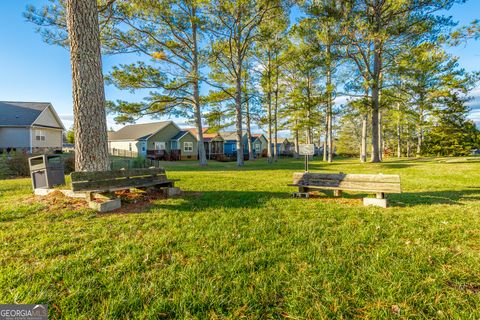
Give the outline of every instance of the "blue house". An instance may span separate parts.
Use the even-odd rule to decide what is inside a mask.
[[[236,132],[232,131],[228,131],[230,132],[219,132],[220,136],[224,139],[224,154],[227,156],[232,156],[237,153],[236,140]],[[247,141],[246,134],[246,132],[243,136],[242,141],[245,143]]]

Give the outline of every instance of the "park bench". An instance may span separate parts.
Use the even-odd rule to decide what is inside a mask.
[[[174,186],[175,180],[167,179],[165,169],[161,168],[150,168],[146,169],[115,170],[111,171],[83,172],[71,172],[71,188],[73,192],[81,192],[86,194],[87,201],[89,201],[91,207],[94,207],[100,211],[108,211],[116,209],[120,207],[120,199],[115,199],[112,192],[123,190],[128,190],[133,188],[140,189],[157,188],[155,189],[168,188],[167,190],[172,192],[167,195],[173,195],[173,191],[178,191]],[[106,200],[103,204],[104,208],[100,208],[94,200],[94,198],[102,198]]]
[[[288,186],[294,186],[299,188],[299,192],[293,195],[300,197],[308,197],[308,192],[316,189],[329,190],[333,190],[334,196],[341,196],[342,191],[352,191],[376,194],[376,198],[363,198],[364,205],[371,205],[383,207],[387,207],[387,201],[385,194],[401,193],[400,179],[399,175],[368,174],[346,174],[342,173],[334,174],[312,173],[304,172],[306,173],[293,173],[293,183]]]

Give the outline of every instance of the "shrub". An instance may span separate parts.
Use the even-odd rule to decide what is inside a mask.
[[[12,175],[21,176],[29,176],[30,174],[29,166],[28,161],[28,156],[25,154],[21,153],[17,153],[11,157],[6,159],[6,164],[9,170]]]
[[[70,174],[70,173],[75,171],[75,158],[74,156],[70,156],[65,158],[64,159],[64,170],[66,175]]]

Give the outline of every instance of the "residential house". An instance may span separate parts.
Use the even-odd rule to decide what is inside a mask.
[[[279,138],[281,137],[277,138],[277,144],[276,146],[278,155],[288,156],[293,155],[295,149],[294,144],[294,143],[289,141],[288,138]]]
[[[236,154],[237,152],[237,148],[236,144],[237,140],[237,133],[234,131],[231,131],[227,132],[219,132],[220,136],[224,139],[224,154],[227,156],[232,156]],[[247,136],[246,133],[244,133],[242,139],[244,146],[247,140]]]
[[[140,156],[160,160],[176,160],[197,159],[198,149],[198,145],[196,137],[190,131],[181,129],[172,121],[162,121],[160,122],[148,123],[142,124],[128,125],[115,132],[108,132],[109,148],[111,153],[115,155]]]
[[[203,134],[204,146],[206,154],[206,158],[210,160],[219,160],[223,158],[224,152],[224,140],[219,133],[207,133],[208,128],[203,128]],[[189,131],[198,139],[198,132],[196,128],[190,128]]]
[[[252,134],[251,138],[253,151],[255,158],[257,158],[268,155],[267,154],[267,148],[268,144],[267,140],[263,134]],[[248,154],[248,139],[245,135],[243,143],[244,145],[244,154]]]
[[[0,101],[0,148],[1,152],[9,152],[12,150],[23,151],[31,153],[54,151],[62,149],[64,125],[50,102],[14,102]]]

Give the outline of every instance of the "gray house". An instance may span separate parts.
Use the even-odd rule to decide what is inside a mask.
[[[198,152],[198,143],[196,137],[190,132],[186,130],[182,130],[172,121],[162,121],[160,122],[128,125],[115,132],[108,132],[108,141],[110,153],[114,155],[141,156],[161,160],[196,160]]]
[[[12,150],[31,152],[43,152],[62,149],[62,142],[64,127],[58,115],[54,109],[51,103],[31,102],[12,102],[0,101],[0,149],[2,152]]]

